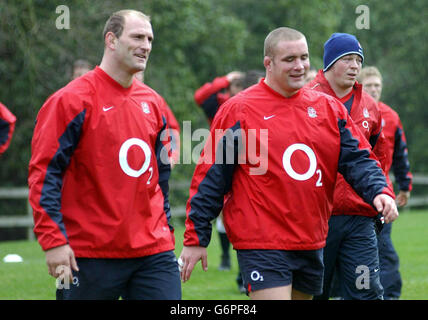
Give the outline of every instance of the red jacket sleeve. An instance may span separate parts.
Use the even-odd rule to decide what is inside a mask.
[[[380,162],[383,171],[386,172],[387,170],[386,165],[387,167],[388,145],[387,140],[382,130],[382,115],[380,110],[375,102],[370,100],[366,102],[373,104],[373,110],[377,110],[377,113],[373,115],[375,121],[376,127],[372,128],[372,133],[369,142],[371,143],[373,151],[376,156]]]
[[[47,250],[67,243],[68,240],[61,211],[62,183],[62,178],[79,140],[86,113],[85,103],[75,95],[57,93],[50,97],[40,110],[37,117],[31,146],[32,152],[30,161],[28,182],[29,186],[29,200],[33,210],[33,215],[35,224],[34,231],[43,250]]]
[[[170,139],[171,163],[172,166],[179,162],[180,154],[180,127],[178,122],[174,114],[171,109],[167,104],[165,100],[162,98],[160,103],[162,114],[165,116],[168,128],[168,131]]]
[[[0,103],[0,155],[6,151],[10,144],[15,127],[16,119],[16,118],[4,105]]]
[[[413,177],[410,171],[410,166],[408,158],[408,152],[406,139],[402,124],[400,119],[398,119],[398,124],[395,133],[395,141],[393,155],[393,159],[392,164],[394,175],[401,191],[412,191],[412,183]]]
[[[194,95],[195,102],[199,105],[200,105],[212,95],[218,92],[223,89],[227,88],[230,84],[226,76],[222,76],[224,77],[218,77],[213,80],[213,82],[210,82],[205,84],[197,90],[196,91]]]
[[[211,236],[211,221],[219,215],[224,203],[224,196],[230,191],[233,172],[237,162],[235,159],[232,164],[225,158],[232,147],[235,158],[239,149],[234,145],[239,136],[234,133],[241,129],[241,122],[243,118],[240,107],[232,103],[226,102],[219,114],[215,119],[211,128],[210,135],[201,154],[193,175],[189,192],[189,197],[186,208],[187,216],[185,224],[186,228],[184,236],[184,245],[189,246],[208,246]],[[219,146],[222,148],[219,154]],[[229,139],[231,135],[234,139]]]

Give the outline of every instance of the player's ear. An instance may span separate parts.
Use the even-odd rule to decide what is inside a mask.
[[[105,46],[111,49],[111,50],[115,50],[116,48],[116,44],[118,39],[117,38],[113,32],[108,32],[105,37]]]
[[[272,58],[268,56],[265,56],[263,61],[264,67],[267,69],[265,70],[270,70],[272,61]]]

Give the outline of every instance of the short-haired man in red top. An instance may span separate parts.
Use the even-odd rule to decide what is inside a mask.
[[[329,221],[329,229],[326,246],[324,250],[324,261],[325,269],[323,294],[315,299],[328,299],[335,268],[341,286],[340,291],[343,299],[382,299],[383,291],[379,278],[379,263],[375,225],[378,213],[372,206],[367,203],[355,192],[342,175],[338,174],[334,195],[334,201],[332,215]],[[362,85],[357,83],[356,79],[361,69],[364,58],[363,49],[355,36],[344,33],[335,33],[324,43],[324,68],[320,70],[314,80],[307,84],[307,87],[320,92],[326,93],[340,100],[345,106],[351,118],[373,149],[376,144],[375,153],[384,168],[385,162],[385,139],[382,133],[381,114],[374,99],[362,89]],[[359,279],[365,279],[360,285]]]
[[[398,113],[389,106],[380,101],[383,84],[382,75],[376,67],[372,66],[364,67],[359,76],[359,82],[363,85],[363,89],[371,95],[376,101],[382,114],[382,118],[383,132],[387,142],[387,152],[385,170],[386,176],[391,189],[393,185],[389,177],[390,168],[392,168],[399,190],[396,200],[398,206],[401,207],[407,204],[412,188],[412,176],[408,159],[408,152],[406,140],[402,124]],[[392,243],[391,234],[392,224],[385,225],[380,234],[378,240],[380,267],[380,277],[381,283],[384,288],[384,299],[398,299],[401,294],[402,281],[399,269],[399,257]]]
[[[393,198],[392,190],[388,187],[380,165],[371,151],[370,145],[348,115],[346,108],[336,99],[328,95],[303,87],[309,65],[309,53],[305,36],[297,30],[286,28],[277,28],[265,38],[264,61],[267,76],[257,84],[241,92],[224,103],[212,123],[211,132],[193,175],[187,205],[187,215],[183,249],[179,261],[183,282],[188,280],[196,263],[201,259],[203,268],[207,269],[207,255],[206,248],[211,238],[211,222],[223,208],[224,223],[233,247],[237,250],[239,263],[246,289],[251,299],[310,299],[321,292],[323,273],[322,251],[324,246],[333,203],[333,194],[338,171],[342,173],[347,180],[367,202],[375,206],[384,216],[387,222],[395,220],[398,214]],[[229,195],[227,201],[223,201],[225,193]]]
[[[168,181],[170,173],[169,156],[161,137],[166,124],[161,105],[165,102],[153,89],[133,78],[135,73],[144,70],[152,48],[153,32],[149,17],[136,10],[122,10],[112,14],[104,28],[104,53],[100,66],[72,81],[68,85],[51,95],[39,111],[32,141],[32,155],[29,167],[29,199],[32,206],[35,224],[34,230],[45,253],[49,272],[52,276],[61,280],[57,292],[58,299],[180,299],[181,295],[181,286],[177,263],[174,253],[174,241],[173,228],[169,225],[170,213],[168,197]]]
[[[8,110],[6,106],[1,103],[0,104],[0,155],[4,153],[6,151],[10,144],[15,127],[16,119],[16,117]]]

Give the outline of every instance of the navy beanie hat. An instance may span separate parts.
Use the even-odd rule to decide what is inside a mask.
[[[333,33],[329,39],[325,42],[324,47],[324,54],[323,58],[324,66],[323,72],[327,71],[337,60],[346,55],[351,54],[355,54],[359,55],[362,59],[364,61],[363,49],[355,36],[350,34],[344,33]]]

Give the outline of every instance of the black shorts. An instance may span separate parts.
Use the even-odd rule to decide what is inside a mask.
[[[304,293],[312,295],[318,295],[322,292],[324,264],[323,263],[323,248],[316,250],[237,250],[238,260],[247,294],[252,291],[290,285],[295,289]]]

